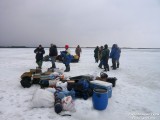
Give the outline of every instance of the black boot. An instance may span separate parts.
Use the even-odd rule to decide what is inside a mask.
[[[117,68],[119,68],[119,63],[117,63]]]
[[[69,72],[70,70],[70,65],[64,65],[66,66],[66,70],[63,72]]]
[[[53,65],[52,63],[52,68],[56,68],[55,62]]]
[[[113,66],[113,70],[116,70],[117,66],[116,68],[116,60],[112,60]]]
[[[113,70],[116,70],[117,69],[115,64],[113,67]]]
[[[99,65],[98,67],[101,69],[102,69],[102,66]]]
[[[107,65],[107,68],[109,72],[109,65]]]
[[[68,65],[68,71],[70,71],[70,65]]]
[[[107,67],[105,65],[104,67],[104,71],[107,71]]]

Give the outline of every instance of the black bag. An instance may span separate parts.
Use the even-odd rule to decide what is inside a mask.
[[[40,83],[41,88],[49,87],[49,80],[40,80],[39,85]]]
[[[100,76],[102,79],[107,79],[108,77],[108,75],[106,73],[102,72],[101,71]]]
[[[59,54],[56,58],[56,60],[60,61],[61,63],[63,61],[62,58],[61,54],[60,56]]]
[[[43,57],[43,61],[51,61],[50,57],[51,56],[47,55]]]
[[[115,77],[108,77],[106,81],[107,82],[112,83],[112,86],[115,87],[116,86],[116,82],[117,78]]]
[[[76,63],[80,60],[78,59],[72,59],[71,61],[72,63]]]
[[[23,77],[21,81],[20,80],[21,85],[25,88],[27,88],[31,87],[32,83],[31,82],[31,77]]]
[[[33,84],[39,84],[40,80],[40,78],[33,78],[32,83]]]

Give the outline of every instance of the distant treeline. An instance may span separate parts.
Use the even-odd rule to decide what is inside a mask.
[[[0,48],[35,48],[37,47],[33,47],[21,46],[0,46]],[[121,49],[160,49],[160,48],[135,48],[125,47],[121,47]],[[96,48],[94,47],[80,47],[83,48]],[[63,47],[56,47],[59,48],[65,48]],[[72,48],[77,48],[75,47],[69,47]],[[43,47],[46,48],[50,48],[48,47]]]

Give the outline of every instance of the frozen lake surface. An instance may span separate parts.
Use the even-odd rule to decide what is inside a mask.
[[[33,94],[36,90],[41,88],[39,86],[33,85],[31,88],[25,89],[20,85],[20,77],[23,72],[27,72],[31,69],[36,67],[34,49],[32,48],[1,48],[0,51],[0,109],[0,120],[64,120],[107,120],[117,120],[144,119],[148,119],[160,120],[160,56],[160,49],[122,49],[122,52],[120,60],[120,68],[117,70],[111,70],[107,73],[109,77],[117,77],[117,85],[113,88],[112,93],[112,98],[110,98],[107,109],[103,111],[98,111],[92,108],[92,100],[91,98],[87,100],[79,99],[75,100],[76,112],[70,117],[63,117],[58,115],[54,112],[54,108],[31,108],[30,104]],[[75,76],[80,75],[97,73],[98,77],[102,69],[97,68],[99,64],[95,63],[93,49],[89,48],[83,48],[81,56],[79,63],[71,63],[71,71],[65,74],[69,76]],[[52,66],[50,62],[44,62],[42,68],[43,71]],[[60,68],[65,68],[64,64],[56,62],[56,66]],[[45,48],[46,56],[48,53],[48,48]],[[71,52],[74,56],[74,50],[72,47]],[[58,48],[59,52],[64,49]],[[111,60],[109,60],[109,64],[111,67]]]

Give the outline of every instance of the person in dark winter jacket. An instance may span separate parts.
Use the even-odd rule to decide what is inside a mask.
[[[106,43],[104,46],[104,50],[102,51],[102,55],[101,60],[104,66],[105,71],[109,71],[109,64],[108,63],[110,51],[108,48],[108,45]]]
[[[43,61],[43,54],[45,54],[45,51],[43,47],[41,46],[43,45],[39,45],[39,47],[37,47],[34,51],[34,52],[36,55],[36,63],[38,64],[38,68],[40,68],[41,69]]]
[[[99,50],[99,58],[100,62],[98,67],[102,69],[103,61],[101,60],[102,56],[103,46],[101,46]]]
[[[50,68],[56,68],[55,62],[56,60],[56,58],[58,54],[56,45],[52,44],[51,43],[51,47],[49,49],[49,55],[51,59],[52,63],[52,67]]]
[[[95,61],[97,64],[99,60],[99,46],[97,46],[94,51],[94,55]]]
[[[80,59],[80,53],[82,52],[82,51],[80,46],[78,45],[75,50],[76,55],[78,55]]]
[[[112,64],[113,70],[116,70],[116,68],[119,68],[119,61],[121,50],[118,46],[117,44],[113,44],[110,55],[110,57],[112,60]]]

